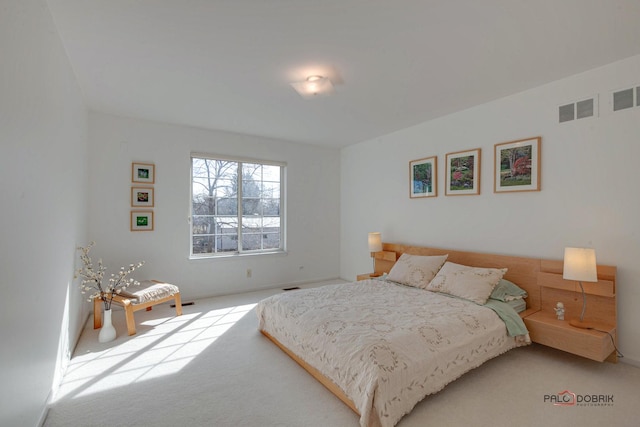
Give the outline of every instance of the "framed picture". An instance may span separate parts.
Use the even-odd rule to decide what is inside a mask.
[[[155,182],[155,165],[146,163],[137,163],[133,162],[132,165],[132,182],[152,184]]]
[[[131,211],[131,224],[130,222],[131,231],[153,231],[154,227],[154,220],[153,211]]]
[[[481,148],[451,153],[446,154],[446,178],[445,195],[476,195],[480,194],[480,164]]]
[[[525,139],[495,144],[494,161],[494,192],[540,191],[540,159],[541,137],[536,137]]]
[[[410,167],[410,198],[434,197],[437,196],[437,156],[426,158],[411,161],[409,165]]]
[[[154,189],[151,187],[131,187],[131,207],[154,207]]]

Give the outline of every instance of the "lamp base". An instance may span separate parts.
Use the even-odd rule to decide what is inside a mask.
[[[578,328],[585,329],[594,329],[595,327],[594,323],[581,321],[577,319],[573,319],[569,321],[570,325]]]

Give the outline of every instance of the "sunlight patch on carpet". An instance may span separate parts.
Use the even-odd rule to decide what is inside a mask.
[[[95,345],[81,354],[76,354],[69,363],[64,379],[53,401],[66,397],[80,397],[164,376],[176,374],[180,371],[233,326],[237,322],[256,306],[256,304],[246,304],[201,312],[186,313],[181,316],[155,318],[141,321],[139,325],[148,327],[145,332],[140,331],[135,335],[116,339],[110,348],[103,349],[104,344],[99,344],[96,339]]]

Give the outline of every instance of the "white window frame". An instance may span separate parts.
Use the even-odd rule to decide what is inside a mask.
[[[286,220],[285,216],[286,172],[286,163],[264,160],[223,156],[203,153],[191,153],[190,158],[190,174],[189,217],[189,259],[198,259],[225,258],[246,255],[281,254],[286,252]],[[200,253],[194,253],[194,235],[193,219],[196,214],[194,214],[194,172],[193,167],[194,163],[194,159],[202,159],[233,162],[238,164],[241,169],[243,164],[259,164],[265,166],[275,166],[280,168],[279,215],[280,220],[279,239],[279,248],[257,249],[246,249],[242,248],[242,226],[243,222],[242,185],[242,178],[237,184],[237,212],[235,217],[238,225],[237,230],[237,234],[238,246],[236,251],[227,251]],[[265,218],[263,214],[260,218]]]

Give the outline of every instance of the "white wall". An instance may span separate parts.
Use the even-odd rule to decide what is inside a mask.
[[[588,246],[596,248],[598,263],[618,265],[619,346],[629,361],[638,363],[640,359],[640,342],[636,330],[640,320],[640,262],[640,233],[637,160],[640,156],[640,107],[612,113],[611,91],[640,85],[640,55],[632,58],[391,134],[349,147],[342,151],[341,220],[341,277],[352,279],[359,273],[372,270],[365,237],[369,231],[382,231],[383,241],[497,253],[562,259],[564,246]],[[493,194],[493,144],[535,136],[542,136],[542,192]],[[478,147],[482,149],[481,172],[481,196],[444,196],[444,154]],[[409,160],[438,155],[438,198],[409,199]],[[595,94],[600,96],[600,117],[558,124],[557,106],[589,97]]]
[[[328,149],[262,138],[118,117],[100,113],[91,113],[89,122],[91,166],[90,237],[97,242],[91,253],[101,256],[111,271],[142,259],[147,263],[133,276],[137,279],[155,278],[178,284],[185,299],[242,292],[308,281],[337,278],[339,274],[339,212],[340,152],[336,149]],[[196,152],[245,157],[255,159],[283,161],[287,163],[287,211],[288,255],[246,256],[222,259],[188,260],[189,250],[190,152]],[[131,232],[129,228],[131,175],[131,161],[154,163],[156,167],[155,198],[155,230],[151,232]],[[247,268],[252,269],[252,278],[245,277]]]
[[[45,2],[36,0],[7,0],[0,4],[0,181],[0,289],[3,295],[0,301],[0,426],[35,426],[43,419],[47,399],[67,361],[88,311],[83,314],[80,293],[72,283],[76,245],[86,238],[86,201],[87,117],[79,91]]]

